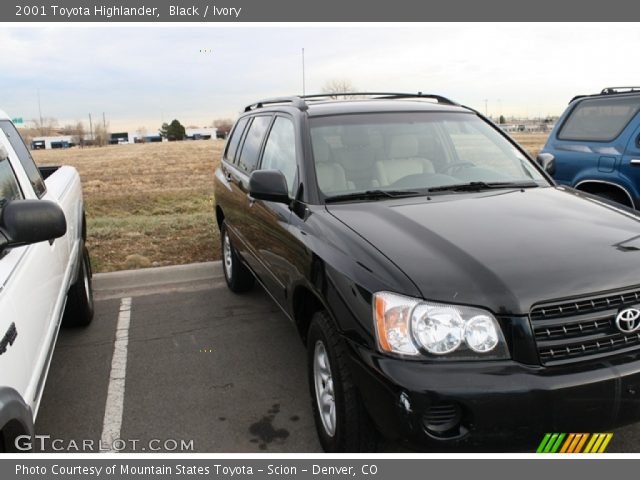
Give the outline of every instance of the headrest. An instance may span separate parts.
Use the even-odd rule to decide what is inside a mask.
[[[399,136],[392,137],[389,146],[389,158],[409,158],[418,156],[419,148],[418,139],[413,135],[397,135]]]
[[[349,127],[344,130],[341,136],[343,146],[348,147],[371,147],[371,140],[369,135],[366,129],[362,127]]]
[[[325,163],[331,161],[330,154],[330,148],[328,144],[324,139],[320,138],[312,139],[313,145],[313,150],[314,158],[316,163]]]

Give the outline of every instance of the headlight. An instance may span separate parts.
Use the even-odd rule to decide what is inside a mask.
[[[388,292],[379,292],[374,295],[373,307],[378,345],[381,351],[397,354],[413,356],[426,355],[459,359],[500,359],[509,358],[508,350],[498,322],[490,312],[472,307],[433,303]]]

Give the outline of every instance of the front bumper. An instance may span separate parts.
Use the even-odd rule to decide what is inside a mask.
[[[616,427],[640,421],[640,352],[593,361],[552,368],[526,365],[513,361],[451,362],[443,361],[432,363],[389,358],[350,343],[351,370],[370,416],[383,435],[418,448],[441,446],[489,446],[534,450],[545,432],[607,432]],[[442,413],[459,412],[452,420],[454,427],[442,429]]]

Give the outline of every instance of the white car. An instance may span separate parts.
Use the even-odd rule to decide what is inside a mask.
[[[32,434],[60,325],[79,326],[89,325],[93,317],[93,299],[91,285],[91,270],[88,252],[85,245],[86,231],[81,184],[78,172],[72,166],[37,168],[14,125],[6,115],[0,111],[0,452],[16,451],[15,437]]]

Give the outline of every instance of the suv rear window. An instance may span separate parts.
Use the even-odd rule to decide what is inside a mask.
[[[228,141],[225,154],[225,158],[231,163],[235,163],[236,152],[246,125],[248,118],[246,117],[238,120],[234,128]]]
[[[565,121],[558,135],[559,140],[611,141],[615,139],[624,129],[640,108],[640,96],[633,97],[601,98],[585,99],[578,103]]]

